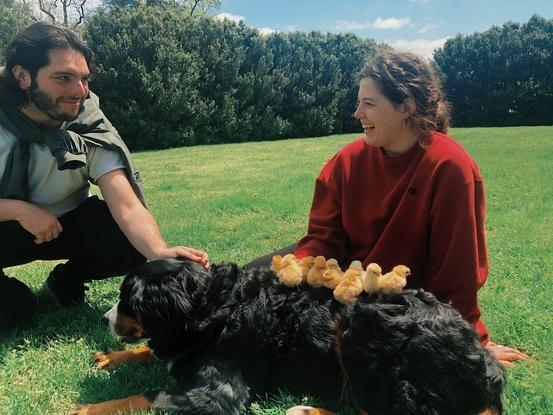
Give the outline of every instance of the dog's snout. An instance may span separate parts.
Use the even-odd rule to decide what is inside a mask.
[[[114,326],[117,319],[117,313],[118,303],[117,303],[109,310],[103,315],[102,320],[107,326],[109,326],[112,331]]]

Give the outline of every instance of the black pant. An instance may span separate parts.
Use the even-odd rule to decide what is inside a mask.
[[[35,237],[24,229],[16,222],[8,222],[0,223],[0,279],[3,273],[3,268],[28,263],[38,259],[47,260],[68,259],[60,271],[56,273],[56,279],[64,284],[73,285],[81,285],[85,282],[123,274],[144,262],[145,258],[133,248],[113,219],[105,202],[94,196],[89,198],[75,209],[58,218],[63,230],[58,237],[51,241],[40,244],[34,244]]]

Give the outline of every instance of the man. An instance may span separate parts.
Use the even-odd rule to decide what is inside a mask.
[[[168,247],[161,235],[157,223],[147,208],[139,176],[128,150],[116,131],[100,110],[97,97],[89,91],[88,80],[93,69],[91,51],[71,30],[44,23],[37,23],[28,27],[11,40],[6,51],[6,66],[0,74],[0,293],[0,318],[12,325],[30,316],[36,305],[33,295],[24,284],[4,274],[4,268],[30,262],[37,259],[68,259],[67,263],[57,265],[45,281],[43,289],[47,295],[63,306],[82,304],[85,300],[86,282],[122,274],[148,259],[186,257],[207,267],[208,259],[206,252],[182,246]],[[98,185],[105,201],[89,195],[90,181]]]

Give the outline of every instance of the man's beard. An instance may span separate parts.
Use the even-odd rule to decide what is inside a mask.
[[[58,103],[53,101],[48,94],[40,90],[34,78],[31,82],[31,86],[27,92],[29,100],[40,110],[53,120],[60,121],[73,121],[84,109],[84,99],[80,104],[77,114],[69,113],[62,111],[58,108]]]

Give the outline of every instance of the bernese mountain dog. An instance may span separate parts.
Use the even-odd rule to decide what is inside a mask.
[[[283,390],[295,396],[309,395],[317,398],[323,409],[301,406],[290,408],[286,414],[332,414],[346,406],[368,415],[452,415],[501,414],[504,377],[501,367],[479,342],[473,329],[452,307],[439,301],[431,294],[422,290],[405,290],[399,293],[361,296],[354,305],[344,306],[334,299],[331,290],[303,285],[292,288],[280,284],[274,273],[267,268],[242,269],[233,264],[216,264],[207,269],[191,261],[166,259],[146,263],[128,275],[122,284],[119,303],[105,314],[113,331],[127,344],[149,339],[148,347],[95,354],[97,367],[106,367],[125,361],[147,361],[154,358],[166,360],[171,375],[177,379],[182,390],[175,392],[160,391],[79,407],[69,413],[83,415],[108,414],[148,409],[169,414],[228,415],[241,413],[254,398]]]

